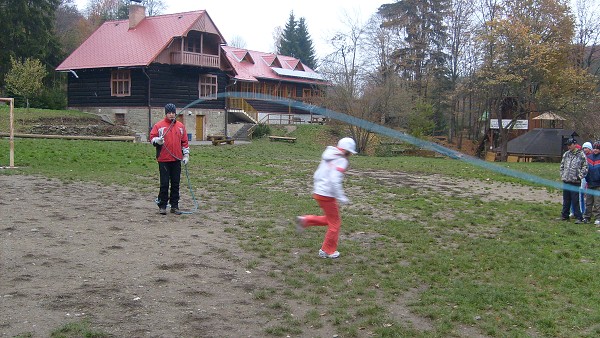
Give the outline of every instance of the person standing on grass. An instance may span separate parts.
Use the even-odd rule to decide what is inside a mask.
[[[582,179],[587,175],[588,167],[586,158],[582,150],[576,148],[577,142],[574,138],[570,138],[564,143],[569,149],[563,154],[560,166],[560,174],[563,184],[567,186],[563,191],[563,202],[560,220],[569,220],[569,213],[572,203],[574,208],[574,216],[576,219],[575,223],[578,224],[583,223],[583,216],[579,204],[579,191]]]
[[[587,184],[586,177],[584,177],[581,182],[581,191],[579,197],[580,209],[582,213],[583,216],[584,214],[584,222],[585,224],[586,202],[586,195],[585,191],[586,191],[588,185]],[[581,149],[586,157],[591,153],[593,148],[591,142],[584,142],[580,149]],[[589,165],[588,167],[588,173],[589,171]]]
[[[587,187],[590,191],[600,192],[600,141],[595,141],[592,150],[586,153],[586,155],[588,170],[586,177]],[[587,223],[591,221],[591,217],[594,216],[596,225],[600,225],[600,196],[596,196],[592,194],[586,194],[585,201],[584,223]]]
[[[348,204],[349,200],[345,195],[342,184],[345,171],[347,170],[349,163],[348,159],[352,154],[356,154],[356,142],[351,138],[347,137],[339,140],[336,147],[328,146],[322,154],[320,163],[313,176],[314,187],[313,192],[313,197],[317,202],[325,215],[309,215],[299,216],[296,218],[297,230],[299,232],[310,226],[327,226],[327,230],[323,244],[319,252],[320,258],[337,258],[341,255],[337,250],[341,219],[339,211],[339,204]]]
[[[586,195],[585,191],[587,188],[587,184],[585,176],[581,181],[580,187],[581,191],[579,194],[579,205],[582,215],[585,215],[586,205],[585,199]],[[586,157],[592,150],[592,144],[589,142],[585,142],[580,147],[577,143],[576,148],[581,149]],[[574,217],[574,206],[572,203],[570,217]],[[585,218],[584,216],[584,224],[585,222]]]
[[[149,138],[151,142],[156,148],[156,158],[159,165],[160,189],[156,202],[159,208],[160,215],[166,215],[167,203],[171,206],[171,213],[178,214],[182,214],[179,210],[179,194],[181,170],[181,163],[187,164],[189,160],[189,148],[187,134],[185,126],[180,122],[176,120],[176,106],[170,103],[165,106],[165,118],[155,124],[151,130]]]

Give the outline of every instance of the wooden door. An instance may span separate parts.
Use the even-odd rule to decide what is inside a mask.
[[[196,130],[196,140],[199,141],[204,140],[204,116],[202,115],[196,115],[195,128],[196,126],[195,132]]]

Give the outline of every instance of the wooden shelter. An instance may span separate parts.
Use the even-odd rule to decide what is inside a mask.
[[[534,129],[539,128],[560,129],[564,129],[564,122],[566,119],[554,113],[550,112],[546,112],[532,118],[532,123],[531,128]]]
[[[556,128],[539,128],[530,131],[527,133],[509,141],[507,145],[508,162],[526,162],[537,161],[554,162],[559,161],[563,153],[567,150],[564,142],[569,138],[575,138],[580,142],[578,134],[573,130],[568,130]]]

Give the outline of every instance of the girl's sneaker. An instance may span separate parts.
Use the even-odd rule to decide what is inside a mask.
[[[340,255],[341,254],[337,251],[331,254],[328,254],[321,249],[319,249],[319,257],[324,258],[333,258],[331,259],[338,258]]]
[[[297,233],[301,233],[304,231],[305,227],[304,217],[301,216],[297,216],[296,219],[296,229]]]

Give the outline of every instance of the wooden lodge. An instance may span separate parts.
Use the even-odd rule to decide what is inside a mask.
[[[298,60],[292,57],[248,50],[227,46],[224,37],[205,10],[147,17],[143,5],[130,4],[129,19],[105,22],[55,69],[68,74],[68,107],[100,115],[107,121],[128,126],[143,136],[160,119],[164,117],[164,104],[173,103],[177,106],[180,120],[184,123],[192,140],[206,140],[209,135],[221,135],[240,139],[245,139],[256,124],[273,116],[280,116],[279,121],[310,121],[312,117],[311,113],[280,102],[294,100],[310,103],[323,94],[322,87],[329,85],[322,76]]]

